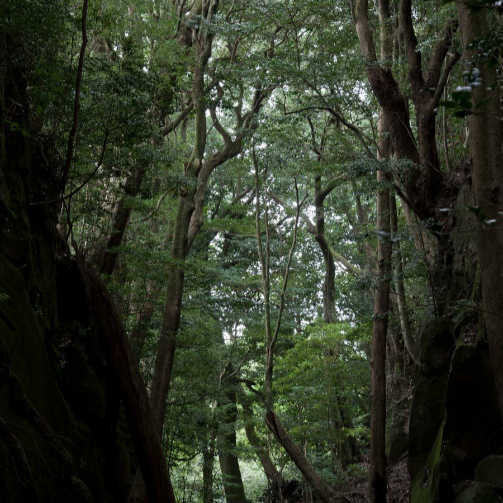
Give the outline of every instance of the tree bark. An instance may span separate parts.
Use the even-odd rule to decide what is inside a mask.
[[[244,489],[238,458],[236,454],[236,433],[235,426],[237,419],[237,390],[238,384],[233,366],[229,363],[226,367],[221,379],[221,383],[220,396],[218,400],[218,410],[219,418],[218,422],[217,443],[221,470],[226,500],[227,503],[246,503],[246,499]]]
[[[501,418],[503,421],[503,338],[501,328],[502,324],[503,290],[503,231],[501,211],[503,207],[503,173],[502,168],[503,156],[502,149],[503,139],[501,118],[502,114],[497,76],[497,65],[495,60],[491,61],[491,56],[479,53],[470,45],[487,36],[489,31],[488,10],[479,6],[474,6],[468,1],[458,0],[457,4],[466,58],[470,65],[478,70],[481,83],[471,88],[472,100],[472,112],[469,117],[469,142],[472,159],[472,176],[474,193],[478,212],[477,244],[481,275],[483,315],[489,347],[489,351],[498,397]]]
[[[180,197],[174,232],[171,255],[173,263],[169,265],[167,276],[167,295],[164,310],[160,337],[158,345],[153,378],[152,382],[151,401],[158,427],[158,432],[161,439],[166,407],[166,400],[168,393],[176,346],[176,335],[179,327],[184,283],[184,272],[183,265],[188,249],[188,230],[194,206],[190,198],[183,195]]]
[[[213,503],[214,499],[213,488],[213,471],[214,467],[215,445],[215,439],[212,431],[210,433],[208,440],[208,445],[204,447],[203,454],[203,486],[202,497],[203,503]]]
[[[331,252],[330,247],[325,235],[325,225],[324,204],[325,196],[322,195],[321,184],[321,176],[315,177],[315,210],[316,214],[315,231],[315,238],[319,246],[323,256],[324,264],[323,305],[323,311],[324,321],[328,323],[333,323],[336,321],[335,300],[335,265],[334,258]]]
[[[372,340],[371,373],[371,411],[370,474],[369,495],[372,503],[385,503],[387,488],[385,442],[386,410],[386,340],[389,306],[389,296],[391,269],[391,260],[390,195],[388,183],[388,178],[383,171],[379,170],[377,176],[379,186],[377,196],[377,232],[378,236],[377,255],[377,282],[374,297],[374,314]],[[389,125],[382,113],[380,120],[380,147],[381,155],[389,156]]]
[[[134,198],[139,192],[147,168],[146,164],[139,163],[131,173],[127,177],[123,195],[120,200],[113,219],[112,228],[107,243],[100,269],[101,274],[111,275],[115,269],[119,253],[118,248],[122,243],[132,210],[130,203],[131,198]]]

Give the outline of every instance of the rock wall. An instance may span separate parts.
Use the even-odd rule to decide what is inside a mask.
[[[463,503],[468,502],[501,503],[503,499],[503,431],[499,416],[495,390],[489,360],[487,345],[483,343],[466,344],[456,339],[453,326],[447,318],[432,321],[424,328],[421,340],[421,359],[422,367],[417,378],[410,418],[409,469],[412,481],[411,503]]]
[[[13,67],[4,75],[0,113],[2,120],[0,166],[0,498],[3,503],[115,502],[126,501],[130,472],[130,444],[126,427],[122,425],[118,395],[104,356],[100,334],[93,325],[88,309],[88,300],[78,265],[68,252],[56,229],[57,214],[60,206],[57,165],[48,142],[31,133],[23,72]]]

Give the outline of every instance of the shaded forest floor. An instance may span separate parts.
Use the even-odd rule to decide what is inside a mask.
[[[409,501],[410,489],[410,478],[407,467],[407,459],[405,456],[401,461],[388,468],[388,503],[405,503]],[[341,488],[341,492],[346,498],[349,503],[366,503],[369,501],[368,494],[368,478],[356,478],[350,480]],[[362,466],[368,474],[369,466],[366,461]]]

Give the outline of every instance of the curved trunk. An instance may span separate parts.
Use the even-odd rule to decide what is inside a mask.
[[[180,322],[181,307],[184,284],[184,272],[183,265],[188,249],[187,240],[190,221],[194,207],[190,198],[181,196],[179,203],[172,246],[172,257],[174,264],[169,265],[167,283],[167,292],[160,336],[158,345],[152,385],[151,398],[152,407],[157,420],[159,434],[161,438],[166,408],[166,399],[168,394],[176,346],[176,337]]]
[[[253,421],[253,411],[250,403],[243,393],[240,393],[240,402],[243,408],[243,412],[245,417],[245,430],[248,441],[255,451],[260,461],[266,476],[271,487],[280,489],[284,485],[284,481],[271,459],[267,450],[262,444],[256,433]]]
[[[268,411],[266,415],[266,424],[277,440],[282,446],[308,482],[324,503],[341,503],[346,501],[346,497],[339,497],[337,493],[320,477],[302,451],[292,440],[273,411]]]

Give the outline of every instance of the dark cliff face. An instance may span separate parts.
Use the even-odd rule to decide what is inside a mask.
[[[408,461],[412,482],[411,499],[412,503],[499,501],[503,490],[501,467],[503,450],[503,430],[499,418],[495,387],[489,361],[487,344],[466,344],[454,339],[454,325],[445,318],[432,321],[424,328],[421,340],[421,358],[422,366],[417,377],[410,417],[410,428]]]
[[[3,502],[86,502],[126,501],[130,473],[127,429],[122,424],[117,390],[111,377],[98,333],[90,316],[85,287],[78,264],[69,254],[56,229],[60,190],[58,179],[60,166],[48,141],[37,135],[30,123],[25,63],[22,52],[16,55],[17,45],[5,35],[0,48],[2,67],[0,114],[1,119],[0,184],[0,493]]]

